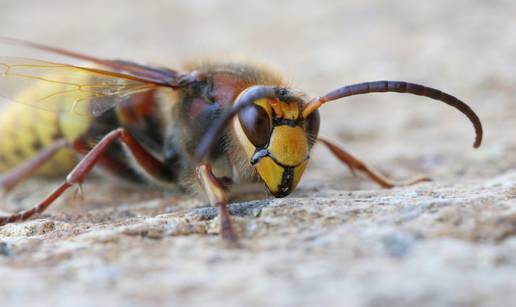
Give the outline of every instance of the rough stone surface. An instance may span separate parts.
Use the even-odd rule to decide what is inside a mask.
[[[0,306],[139,306],[143,305],[194,306],[512,306],[516,305],[516,154],[514,93],[516,86],[516,6],[513,0],[481,1],[284,1],[280,3],[212,1],[38,1],[0,2],[0,33],[70,48],[99,56],[145,60],[175,67],[183,60],[209,53],[229,57],[242,54],[277,67],[297,86],[317,95],[346,83],[379,79],[405,79],[447,90],[468,102],[480,114],[485,126],[485,144],[478,151],[470,148],[473,138],[470,124],[453,109],[415,96],[391,94],[352,98],[323,108],[321,134],[338,142],[388,175],[402,179],[417,173],[431,174],[435,182],[383,191],[363,177],[355,178],[324,149],[315,148],[309,168],[297,192],[288,198],[236,203],[230,207],[242,239],[242,249],[228,248],[218,237],[216,211],[199,200],[150,187],[131,188],[100,175],[90,177],[84,187],[84,200],[74,199],[71,191],[46,213],[30,221],[0,227]],[[3,198],[2,212],[9,212],[25,208],[39,199],[58,183],[35,178]],[[0,55],[47,56],[0,45]]]

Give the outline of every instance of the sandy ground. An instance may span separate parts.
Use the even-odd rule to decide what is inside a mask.
[[[516,108],[513,94],[516,88],[516,5],[513,0],[479,1],[283,1],[279,3],[260,1],[30,1],[0,1],[0,34],[38,41],[109,58],[135,59],[177,67],[188,59],[206,55],[226,57],[244,56],[276,67],[296,86],[316,96],[343,84],[376,79],[410,80],[446,90],[468,102],[483,119],[486,134],[483,147],[474,151],[472,126],[457,111],[415,96],[390,94],[351,98],[323,108],[321,134],[334,140],[395,179],[419,173],[431,174],[435,182],[383,191],[363,177],[354,177],[321,147],[314,150],[311,164],[296,193],[287,198],[234,204],[231,208],[240,231],[244,249],[227,249],[218,237],[214,211],[201,201],[153,188],[135,189],[97,175],[85,183],[84,200],[74,200],[71,192],[39,219],[0,227],[0,306],[139,306],[143,305],[194,306],[510,306],[516,303],[516,141],[514,137]],[[2,211],[17,210],[43,197],[57,183],[34,179],[4,198]],[[0,46],[0,55],[34,55],[29,51]]]

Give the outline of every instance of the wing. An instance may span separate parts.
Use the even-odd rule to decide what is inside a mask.
[[[45,110],[56,112],[70,111],[82,115],[92,114],[96,116],[109,109],[130,96],[134,94],[150,90],[162,85],[150,82],[146,79],[127,74],[90,68],[48,62],[34,59],[11,57],[0,57],[0,95],[10,100]]]
[[[180,87],[198,77],[190,74],[180,74],[173,70],[162,68],[158,68],[142,65],[127,61],[101,59],[76,52],[23,40],[0,36],[0,43],[24,46],[30,48],[44,51],[64,56],[94,63],[105,67],[111,70],[127,74],[148,82],[173,88]]]

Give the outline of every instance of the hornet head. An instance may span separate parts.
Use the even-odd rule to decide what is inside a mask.
[[[248,103],[247,107],[241,109],[235,117],[233,122],[237,137],[248,157],[250,162],[255,168],[258,174],[269,190],[275,197],[282,197],[288,195],[295,189],[308,163],[310,151],[318,134],[319,124],[319,115],[317,111],[310,114],[307,118],[303,117],[304,100],[288,90],[283,89],[278,91],[271,97],[257,97]],[[241,95],[246,95],[246,90]]]

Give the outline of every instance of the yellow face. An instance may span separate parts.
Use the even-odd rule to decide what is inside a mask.
[[[234,124],[237,136],[255,169],[271,193],[277,197],[282,197],[291,193],[299,182],[308,163],[310,150],[317,135],[319,120],[318,113],[306,119],[302,119],[302,105],[299,101],[289,102],[284,102],[277,100],[261,99],[254,102],[250,107],[243,109],[235,119]]]

